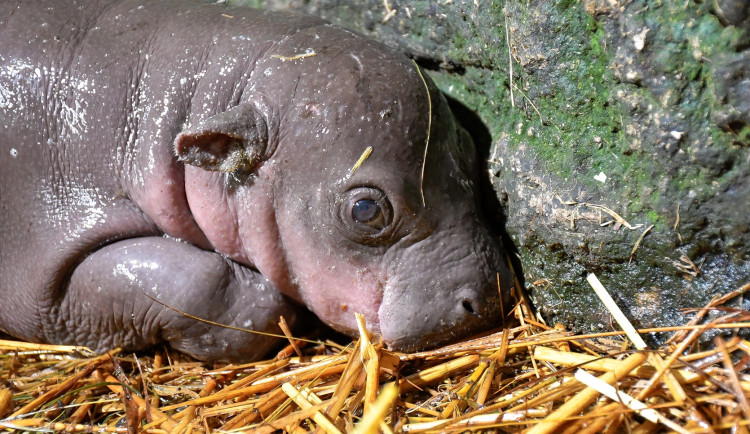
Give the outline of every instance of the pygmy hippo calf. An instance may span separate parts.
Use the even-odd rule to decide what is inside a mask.
[[[443,96],[410,59],[364,37],[310,16],[174,0],[37,1],[0,2],[0,331],[31,341],[85,345],[99,351],[118,346],[133,350],[164,343],[201,359],[245,360],[265,355],[275,339],[201,323],[164,306],[230,326],[274,332],[280,315],[292,322],[300,302],[337,331],[356,333],[355,311],[394,349],[410,351],[437,345],[498,324],[512,278],[499,243],[482,219],[477,197],[474,145],[466,132],[457,125]],[[372,153],[356,165],[369,146]]]

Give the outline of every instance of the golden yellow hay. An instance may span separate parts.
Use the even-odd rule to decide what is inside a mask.
[[[749,290],[750,283],[698,310],[686,326],[637,330],[639,334],[657,332],[673,333],[671,339],[659,349],[627,350],[631,343],[618,331],[576,336],[560,326],[548,327],[537,319],[521,296],[513,312],[517,325],[435,350],[409,354],[388,351],[359,318],[360,339],[345,347],[327,341],[313,344],[294,339],[273,359],[239,365],[201,363],[162,348],[138,357],[116,350],[96,356],[84,348],[0,341],[0,430],[128,433],[275,432],[301,432],[320,428],[318,432],[396,433],[464,432],[470,430],[543,433],[650,432],[747,432],[750,419],[750,374],[750,342],[735,334],[738,329],[750,327],[750,312],[728,309],[711,322],[703,322],[708,311]],[[725,333],[714,338],[715,347],[704,350],[698,344],[700,336],[710,331]]]

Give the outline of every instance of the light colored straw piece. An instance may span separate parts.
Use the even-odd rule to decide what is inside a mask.
[[[56,345],[32,343],[0,339],[0,350],[7,351],[34,351],[49,352],[70,353],[95,354],[88,347],[82,346]]]
[[[550,415],[531,428],[527,433],[530,434],[542,434],[558,432],[558,428],[564,423],[568,421],[568,418],[578,413],[593,402],[601,394],[593,388],[586,388],[567,401]],[[644,363],[647,357],[646,353],[635,353],[624,360],[622,364],[618,369],[606,373],[598,378],[607,383],[614,383],[626,375],[634,368]]]
[[[495,361],[491,361],[489,367],[485,371],[482,376],[479,383],[479,387],[476,396],[475,400],[478,405],[483,406],[489,394],[490,388],[495,375],[495,371],[497,364]]]
[[[594,290],[631,341],[638,350],[648,349],[646,344],[632,325],[619,308],[595,275],[591,273],[587,275],[587,280]],[[664,380],[665,384],[674,398],[678,402],[682,402],[688,397],[672,374],[665,365],[663,360],[657,353],[650,353],[648,359],[654,367],[664,374]]]
[[[634,345],[636,349],[643,350],[647,348],[646,344],[626,317],[611,297],[607,291],[598,279],[595,274],[589,273],[586,279],[592,287],[597,295],[601,300]]]
[[[470,354],[423,370],[400,380],[400,392],[407,392],[419,387],[439,380],[455,373],[455,372],[463,370],[474,363],[478,363],[481,357],[475,354]]]
[[[473,429],[490,428],[499,424],[503,423],[523,421],[529,417],[540,417],[546,414],[546,409],[529,409],[527,410],[498,413],[481,414],[468,418],[455,421],[447,420],[440,420],[407,424],[402,427],[403,432],[416,432],[441,429],[454,431],[460,429]]]
[[[537,346],[534,350],[534,357],[539,360],[570,366],[582,365],[585,369],[605,372],[613,370],[622,364],[623,362],[619,360],[599,357],[580,353],[559,351],[543,346]],[[681,383],[690,383],[703,379],[700,375],[689,371],[685,369],[670,368]],[[647,379],[654,375],[658,370],[651,365],[642,365],[630,372],[629,375]]]
[[[596,390],[614,401],[619,402],[638,413],[646,419],[654,423],[660,423],[675,431],[680,433],[689,434],[689,431],[668,419],[655,410],[651,409],[644,403],[617,389],[613,386],[582,370],[578,369],[575,374],[575,378],[579,381]]]
[[[375,401],[364,414],[362,419],[355,427],[353,433],[355,434],[376,433],[381,422],[392,407],[398,396],[398,392],[399,388],[394,381],[383,386],[380,393]]]
[[[299,391],[290,383],[283,383],[281,387],[284,392],[301,408],[305,410],[313,406],[314,405],[307,400],[300,391]],[[328,432],[334,434],[340,434],[341,432],[324,414],[318,411],[313,414],[313,420],[322,428]]]
[[[326,415],[333,420],[338,416],[353,388],[355,383],[364,367],[361,355],[359,343],[351,354],[349,359],[340,379],[337,384],[329,405],[326,410]]]
[[[282,431],[291,425],[299,423],[303,420],[312,417],[317,412],[324,408],[326,404],[318,404],[320,405],[315,405],[305,410],[300,410],[275,420],[265,420],[259,425],[257,425],[246,431],[240,431],[243,432],[251,432],[255,434],[273,434]],[[226,432],[217,430],[216,432]]]
[[[12,394],[9,390],[5,388],[0,386],[0,419],[4,417],[7,412],[12,408]]]
[[[371,334],[366,328],[365,320],[363,315],[359,313],[355,313],[355,317],[360,335],[360,352],[365,368],[366,376],[364,406],[364,411],[367,413],[376,400],[378,390],[379,364],[379,356],[372,343],[371,338]]]
[[[355,172],[364,162],[370,155],[371,154],[373,149],[372,146],[368,146],[357,161],[350,170],[347,175],[347,178],[351,177]]]

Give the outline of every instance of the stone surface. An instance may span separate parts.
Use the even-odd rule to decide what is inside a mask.
[[[724,294],[750,281],[750,4],[747,0],[666,2],[645,0],[618,2],[613,0],[504,2],[458,1],[251,0],[248,4],[279,9],[292,8],[317,15],[376,38],[409,54],[426,67],[444,92],[478,114],[483,123],[472,132],[490,142],[488,158],[492,186],[505,214],[502,222],[517,251],[528,291],[540,313],[549,323],[561,323],[578,331],[611,329],[611,319],[586,283],[585,274],[594,271],[638,328],[683,324],[691,314],[683,309],[703,307],[714,295]],[[739,308],[744,300],[737,298],[732,304]]]

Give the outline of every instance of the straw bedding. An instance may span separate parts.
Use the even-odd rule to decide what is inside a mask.
[[[330,342],[308,343],[290,338],[290,344],[272,359],[241,365],[206,365],[164,348],[140,356],[115,350],[103,355],[90,354],[85,348],[31,344],[6,340],[0,342],[0,429],[40,432],[263,432],[453,432],[480,431],[548,433],[649,432],[748,432],[750,384],[750,343],[737,331],[750,327],[750,312],[721,307],[730,299],[741,296],[750,288],[750,283],[692,313],[692,319],[683,327],[643,330],[639,333],[669,332],[671,339],[659,349],[640,348],[639,338],[616,331],[591,335],[575,335],[559,326],[551,328],[535,316],[521,296],[502,330],[436,350],[413,354],[394,353],[385,349],[360,320],[360,339],[347,345]],[[700,348],[700,336],[708,331],[719,332],[711,348]]]

